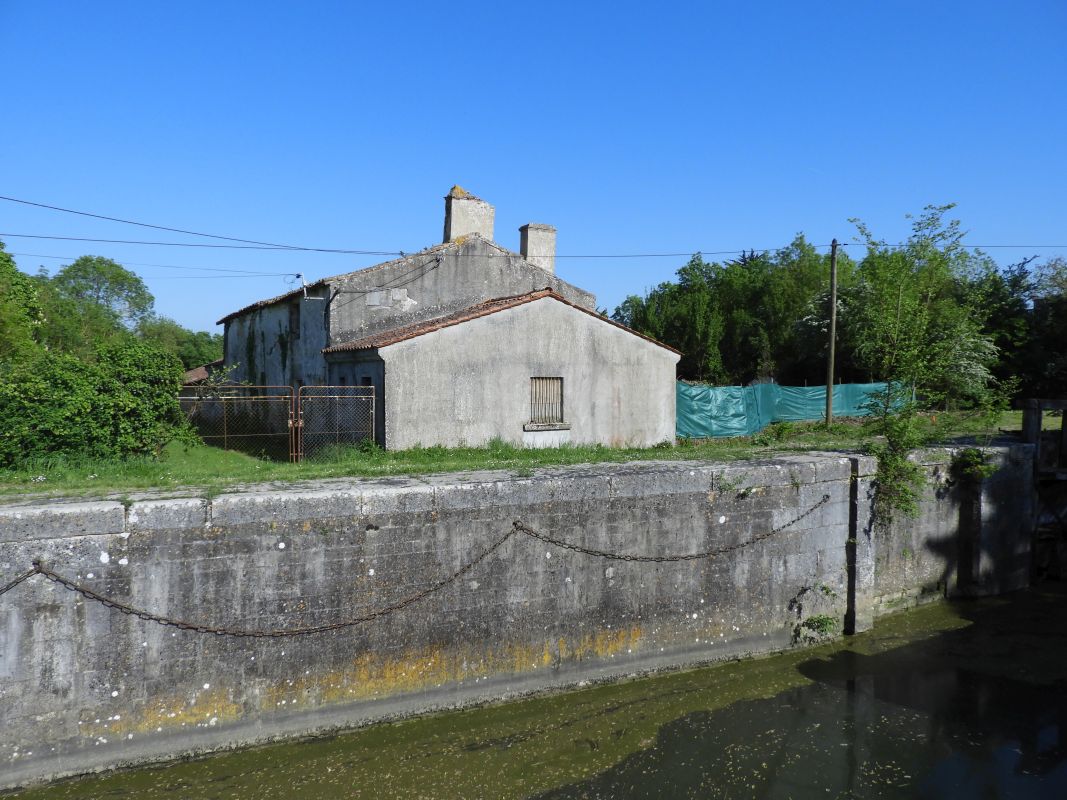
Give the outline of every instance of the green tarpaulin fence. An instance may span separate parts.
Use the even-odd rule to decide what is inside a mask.
[[[772,422],[818,420],[825,416],[826,387],[794,387],[765,384],[719,387],[678,382],[677,386],[677,435],[682,438],[701,438],[749,435],[757,432]],[[834,385],[833,412],[835,416],[864,416],[867,412],[861,407],[874,393],[886,390],[886,383]]]

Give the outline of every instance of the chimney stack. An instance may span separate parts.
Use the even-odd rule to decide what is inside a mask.
[[[493,237],[495,211],[492,205],[474,196],[456,184],[445,197],[444,243],[451,242],[470,234],[478,234],[484,238],[491,241]]]
[[[530,223],[520,227],[520,252],[524,259],[551,274],[555,275],[556,235],[556,228],[547,224]]]

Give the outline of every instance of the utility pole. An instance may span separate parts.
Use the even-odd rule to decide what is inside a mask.
[[[827,429],[832,425],[833,415],[832,407],[833,399],[834,368],[836,333],[837,268],[837,253],[838,243],[835,237],[831,244],[830,281],[831,285],[830,300],[829,344],[828,351],[826,400],[825,417]]]

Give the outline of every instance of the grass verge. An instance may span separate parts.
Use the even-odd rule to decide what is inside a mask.
[[[101,495],[140,490],[193,489],[209,495],[243,484],[266,482],[294,482],[326,478],[398,476],[476,470],[510,470],[521,475],[540,467],[653,460],[700,460],[727,461],[764,457],[782,452],[820,450],[859,450],[870,440],[864,425],[858,420],[840,420],[828,431],[822,423],[775,423],[754,436],[682,442],[650,448],[613,448],[598,446],[566,446],[548,449],[528,449],[495,440],[484,447],[419,447],[403,451],[385,451],[375,448],[343,448],[327,456],[297,464],[275,462],[201,445],[170,444],[159,458],[87,461],[58,456],[24,463],[15,468],[0,470],[0,495]],[[993,428],[975,416],[955,412],[924,417],[927,435],[943,440],[964,437],[981,437],[1021,427],[1021,413],[1008,411]],[[1059,418],[1048,422],[1058,428]]]

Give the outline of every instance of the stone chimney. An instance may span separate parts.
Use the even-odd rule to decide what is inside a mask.
[[[495,211],[493,206],[471,194],[456,184],[445,197],[444,243],[448,243],[470,234],[478,234],[488,240],[492,240],[493,236]]]
[[[554,270],[556,250],[556,228],[547,224],[530,223],[520,227],[520,254],[529,262],[554,275]]]

